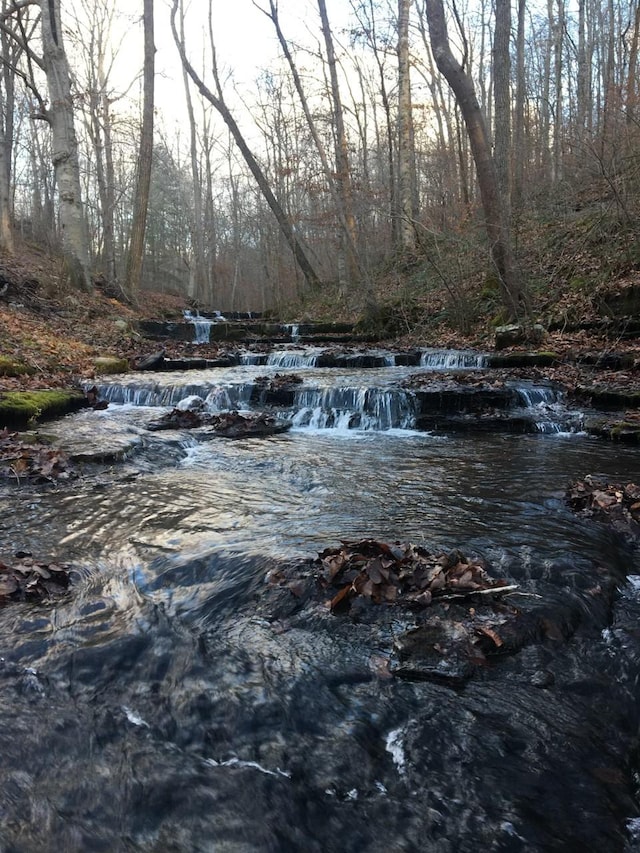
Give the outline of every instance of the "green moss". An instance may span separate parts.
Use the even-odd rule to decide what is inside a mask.
[[[11,377],[32,374],[35,372],[33,368],[12,358],[4,356],[0,356],[0,376]]]
[[[84,405],[85,399],[83,395],[75,391],[59,390],[43,390],[39,391],[27,391],[9,392],[0,394],[0,427],[23,427],[40,419],[56,417],[78,409]]]
[[[122,358],[111,356],[102,356],[94,359],[94,365],[97,372],[104,375],[108,375],[122,373],[128,371],[129,367],[127,360]]]

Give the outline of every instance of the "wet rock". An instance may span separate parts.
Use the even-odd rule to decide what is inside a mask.
[[[184,398],[178,402],[175,408],[181,411],[186,411],[201,412],[205,406],[205,400],[201,397],[197,395],[191,395]]]
[[[134,370],[142,371],[149,370],[160,370],[166,356],[164,348],[148,356],[142,356],[134,359],[132,366]]]
[[[267,414],[261,414],[246,416],[241,415],[235,412],[212,415],[208,425],[211,427],[211,433],[219,437],[232,438],[255,437],[266,437],[287,432],[292,426],[291,422],[277,419]]]
[[[546,329],[540,324],[535,324],[531,326],[527,326],[520,324],[510,324],[496,327],[495,332],[495,341],[494,345],[496,350],[500,350],[525,343],[538,344],[542,342],[546,335]]]
[[[195,409],[185,409],[175,408],[160,418],[147,424],[146,429],[154,431],[208,427],[207,433],[203,433],[201,437],[216,436],[230,438],[253,437],[265,437],[285,432],[291,428],[291,422],[277,419],[265,413],[242,415],[235,411],[218,414],[213,414]]]

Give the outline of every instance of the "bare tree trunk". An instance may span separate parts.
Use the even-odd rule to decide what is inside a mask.
[[[516,44],[516,90],[515,105],[514,178],[512,198],[513,205],[518,211],[522,204],[524,181],[524,164],[528,160],[525,141],[525,109],[526,89],[525,66],[525,22],[526,0],[518,0],[518,14]]]
[[[502,292],[503,300],[511,316],[517,317],[523,309],[523,294],[513,275],[509,229],[506,225],[503,214],[503,206],[489,139],[483,115],[476,96],[472,80],[452,53],[449,43],[443,0],[425,0],[432,50],[437,66],[452,88],[464,119],[475,164],[492,259]]]
[[[179,0],[173,0],[171,15],[171,24],[173,36],[183,64],[194,83],[204,98],[218,111],[231,133],[236,143],[277,221],[284,236],[309,286],[314,289],[320,286],[321,282],[311,263],[286,214],[271,190],[267,179],[246,142],[233,116],[223,98],[217,72],[214,65],[214,72],[218,94],[214,94],[199,77],[187,58],[184,44],[180,39],[176,26],[175,19]]]
[[[183,65],[183,79],[190,132],[190,153],[194,203],[192,229],[195,298],[199,303],[205,299],[206,285],[204,250],[202,186],[201,176],[198,162],[196,125],[188,77],[186,70]],[[180,16],[181,38],[184,42],[184,7],[183,0],[180,2]]]
[[[577,66],[576,121],[576,140],[579,144],[584,142],[584,137],[586,125],[587,112],[590,108],[588,102],[588,73],[586,55],[586,15],[585,8],[587,0],[578,0],[578,33]]]
[[[494,158],[505,223],[509,223],[509,211],[510,189],[511,120],[510,73],[511,69],[510,56],[511,11],[510,0],[495,0],[495,26],[493,50],[494,110]]]
[[[411,254],[415,249],[416,236],[414,221],[414,195],[415,155],[413,141],[413,124],[410,79],[409,42],[410,0],[398,0],[398,165],[398,180],[400,216],[400,248],[403,253]]]
[[[640,2],[636,2],[633,24],[631,43],[629,53],[629,65],[626,92],[626,120],[628,124],[634,124],[638,98],[637,79],[638,52],[640,36]]]
[[[306,95],[302,81],[287,41],[281,28],[276,0],[269,0],[269,11],[265,13],[270,19],[274,25],[278,39],[292,74],[294,85],[302,107],[308,127],[317,149],[329,191],[336,208],[342,231],[340,238],[342,243],[346,246],[346,250],[355,260],[357,256],[353,216],[345,206],[345,197],[338,173],[337,180],[335,174],[331,168],[327,154],[312,114]]]
[[[12,222],[12,209],[10,188],[9,167],[7,147],[4,129],[0,130],[0,251],[8,254],[12,254],[14,250],[14,244]]]
[[[62,244],[70,281],[76,287],[90,292],[92,288],[89,270],[89,245],[87,228],[82,203],[78,156],[68,62],[63,45],[59,0],[41,0],[43,56],[51,103],[47,115],[52,131],[52,158],[59,196],[59,210]]]
[[[153,148],[155,55],[153,0],[143,0],[144,57],[143,98],[143,113],[140,140],[138,171],[134,203],[134,209],[126,273],[126,286],[130,297],[136,298],[141,285],[144,253],[146,227],[150,190]]]
[[[562,140],[563,118],[563,50],[565,26],[565,13],[564,0],[557,0],[557,19],[554,25],[554,71],[555,93],[553,139],[552,179],[555,184],[562,179]]]
[[[346,228],[349,235],[348,241],[341,237],[346,264],[346,273],[349,285],[358,279],[360,272],[356,257],[351,247],[357,245],[356,226],[353,208],[351,177],[343,108],[340,93],[337,71],[337,64],[331,31],[327,13],[325,0],[318,0],[318,5],[327,55],[333,105],[335,141],[336,177],[339,192],[342,199]]]
[[[14,72],[12,62],[10,37],[4,31],[0,35],[3,67],[2,72],[2,78],[5,90],[1,93],[0,110],[1,119],[0,124],[0,250],[6,253],[13,253],[14,247],[12,220],[12,207],[10,185],[13,127],[13,117],[15,101],[14,90]],[[7,0],[3,0],[3,12],[7,11]]]

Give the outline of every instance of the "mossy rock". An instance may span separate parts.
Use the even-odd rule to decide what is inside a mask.
[[[59,389],[59,390],[21,391],[0,393],[0,428],[21,428],[40,420],[60,416],[82,408],[86,403],[84,395],[79,392]]]
[[[9,377],[15,377],[25,375],[30,375],[35,372],[34,368],[30,366],[9,357],[4,356],[0,356],[0,376]]]
[[[593,387],[578,387],[578,393],[588,398],[592,407],[601,410],[624,409],[636,409],[640,408],[640,391],[633,391],[600,386]]]
[[[610,440],[616,442],[632,444],[640,444],[640,423],[636,422],[629,422],[624,420],[616,421],[605,421],[595,418],[588,421],[585,425],[585,430],[589,435]]]
[[[113,356],[101,356],[95,358],[93,361],[96,371],[100,374],[105,375],[109,375],[123,373],[129,371],[129,365],[126,359]]]

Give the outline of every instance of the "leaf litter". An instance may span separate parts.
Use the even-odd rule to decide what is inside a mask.
[[[13,601],[39,601],[57,598],[65,594],[69,588],[72,570],[72,566],[50,562],[42,562],[34,559],[29,552],[18,552],[13,562],[7,563],[0,559],[0,605]]]
[[[587,517],[609,525],[628,540],[640,543],[640,487],[633,483],[622,484],[610,482],[594,475],[586,475],[583,480],[572,482],[565,492],[565,501],[574,512],[583,517]]]
[[[32,442],[24,440],[19,433],[6,430],[0,431],[0,478],[13,479],[20,483],[24,481],[39,483],[57,481],[75,478],[79,475],[71,463],[67,454],[60,450],[36,441]]]

